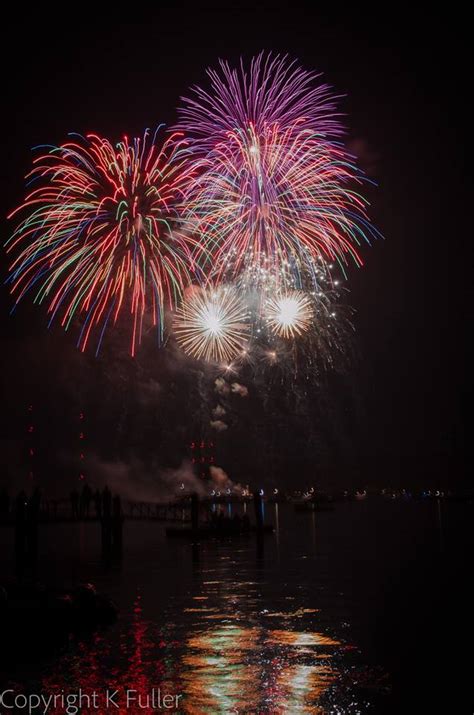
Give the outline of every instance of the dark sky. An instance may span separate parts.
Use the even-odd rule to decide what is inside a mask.
[[[350,409],[353,415],[344,438],[344,466],[334,472],[335,485],[364,480],[377,481],[432,478],[453,484],[463,477],[467,458],[471,376],[467,346],[470,323],[472,238],[467,150],[471,133],[465,128],[470,82],[466,79],[467,49],[461,22],[430,9],[429,18],[399,7],[347,15],[341,9],[333,17],[293,4],[230,5],[225,10],[218,6],[167,9],[143,14],[143,23],[119,23],[86,15],[76,21],[42,18],[35,24],[4,24],[2,43],[4,141],[1,196],[3,217],[21,200],[31,147],[40,143],[60,143],[69,131],[102,133],[114,139],[141,133],[145,127],[176,120],[175,105],[190,84],[205,82],[204,70],[221,56],[235,63],[241,55],[248,58],[262,49],[288,53],[308,68],[323,72],[326,80],[343,94],[351,147],[360,154],[360,164],[379,187],[370,191],[371,217],[386,239],[363,251],[365,267],[351,272],[349,285],[356,316],[361,363],[338,388],[330,411]],[[30,391],[42,412],[39,422],[71,412],[87,401],[91,412],[103,407],[107,390],[117,391],[112,374],[120,374],[121,389],[127,391],[127,374],[132,375],[137,396],[142,380],[160,383],[159,360],[150,372],[155,357],[147,350],[131,368],[123,358],[116,365],[112,348],[97,360],[76,352],[73,337],[56,330],[45,334],[45,317],[41,309],[24,306],[12,319],[8,315],[10,300],[6,287],[1,288],[2,362],[6,395],[3,408],[4,440],[12,440]],[[135,424],[123,454],[137,450],[136,440],[152,452],[154,437]],[[175,398],[176,421],[186,404],[187,381],[166,393],[167,409]],[[293,480],[292,467],[298,460],[288,439],[281,448],[288,456],[281,470],[287,484]],[[249,443],[236,427],[225,467],[232,472],[231,454]],[[167,435],[168,452],[184,438],[178,429],[176,440]],[[249,401],[243,409],[248,420],[255,405]],[[329,452],[339,464],[337,440]],[[64,387],[73,378],[74,396]],[[103,431],[113,433],[115,427],[109,423]],[[97,403],[84,384],[91,384]],[[10,229],[4,220],[4,238]],[[321,408],[316,419],[325,420]],[[349,476],[357,464],[357,477]],[[2,275],[7,263],[2,255]],[[249,454],[259,450],[254,443]]]

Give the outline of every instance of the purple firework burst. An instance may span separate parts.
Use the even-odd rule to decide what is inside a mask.
[[[344,133],[336,107],[338,97],[334,96],[328,84],[314,84],[321,74],[307,71],[298,66],[296,61],[289,61],[287,56],[274,56],[262,52],[253,59],[248,73],[241,59],[240,69],[232,69],[227,61],[220,60],[221,73],[209,67],[207,73],[211,81],[212,91],[208,92],[198,86],[193,86],[194,97],[182,97],[184,105],[179,111],[178,129],[184,130],[193,141],[194,149],[210,150],[230,132],[252,125],[257,134],[269,126],[278,125],[282,131],[296,124],[301,128],[318,130],[319,135],[337,137]]]

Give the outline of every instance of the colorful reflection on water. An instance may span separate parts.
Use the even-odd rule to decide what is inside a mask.
[[[43,678],[42,691],[57,692],[67,684],[79,683],[85,692],[100,691],[106,682],[109,688],[123,692],[131,687],[145,694],[159,687],[163,692],[183,695],[182,713],[314,713],[325,712],[318,704],[322,696],[337,679],[337,667],[332,663],[334,654],[340,655],[344,648],[338,641],[318,631],[304,630],[310,625],[305,610],[287,613],[253,610],[255,583],[217,581],[203,585],[205,595],[191,597],[190,601],[202,605],[182,609],[188,615],[184,623],[172,622],[159,625],[143,618],[142,597],[138,596],[129,615],[128,627],[120,635],[118,649],[114,638],[103,634],[80,644],[74,652],[62,661],[60,672]],[[275,620],[280,621],[280,628],[273,628]]]
[[[147,548],[137,541],[135,553],[125,554],[123,562],[107,573],[99,587],[113,594],[121,606],[120,620],[112,628],[71,643],[62,654],[42,666],[42,674],[33,678],[31,687],[48,693],[81,688],[86,693],[118,690],[121,707],[110,712],[136,713],[153,712],[152,703],[144,707],[146,700],[126,708],[124,692],[135,688],[145,699],[155,688],[163,694],[181,695],[178,707],[165,710],[194,715],[244,713],[257,714],[336,713],[352,715],[367,712],[367,702],[362,702],[355,685],[364,668],[358,651],[350,641],[338,599],[328,588],[309,584],[310,569],[315,568],[312,520],[306,520],[301,548],[296,549],[288,542],[288,552],[280,551],[286,540],[282,532],[259,549],[252,538],[236,543],[209,543],[194,547],[190,544],[170,545],[162,538]],[[98,710],[82,706],[81,712],[87,715]],[[323,570],[318,578],[328,579]],[[49,712],[65,712],[60,707]],[[97,565],[96,580],[100,578]]]

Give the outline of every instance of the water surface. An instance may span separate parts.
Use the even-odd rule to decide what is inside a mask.
[[[97,524],[41,526],[41,573],[49,583],[91,581],[117,601],[121,615],[115,626],[72,642],[42,663],[24,663],[21,670],[6,675],[5,681],[19,690],[54,692],[71,691],[80,686],[85,692],[119,690],[123,712],[153,712],[145,701],[125,710],[123,692],[134,688],[144,697],[154,689],[181,696],[176,713],[331,713],[456,712],[442,709],[468,696],[457,661],[466,663],[457,651],[460,626],[468,634],[472,621],[468,591],[472,508],[467,505],[373,500],[360,503],[341,503],[332,513],[296,514],[290,505],[266,505],[266,516],[278,529],[259,544],[254,536],[197,545],[166,539],[162,524],[129,521],[125,526],[123,559],[104,565],[101,560]],[[5,529],[0,539],[9,541]]]

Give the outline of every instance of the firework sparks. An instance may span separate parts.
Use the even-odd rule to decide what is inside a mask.
[[[359,245],[374,233],[367,219],[365,199],[349,186],[362,182],[363,177],[337,138],[344,132],[335,112],[335,99],[326,85],[311,87],[316,76],[289,64],[286,59],[260,56],[252,61],[248,76],[242,65],[239,72],[221,62],[222,76],[211,70],[212,94],[195,87],[196,98],[185,100],[179,126],[188,132],[195,170],[187,189],[183,212],[184,226],[190,226],[210,247],[216,277],[235,277],[248,267],[263,274],[271,272],[285,289],[298,279],[302,270],[311,272],[316,265],[337,261],[343,269],[350,259],[360,266]]]
[[[198,291],[177,310],[174,325],[174,332],[178,343],[186,353],[198,359],[214,362],[224,362],[229,363],[244,351],[249,332],[248,314],[235,289],[222,287],[217,289]]]
[[[269,325],[273,333],[284,338],[294,338],[301,335],[309,329],[313,315],[309,298],[302,291],[294,291],[269,300],[266,306],[266,317]]]
[[[78,345],[84,351],[95,334],[99,348],[107,327],[121,319],[131,331],[131,354],[135,353],[150,314],[162,342],[165,310],[176,311],[173,328],[178,345],[192,357],[219,364],[228,371],[251,370],[261,363],[283,370],[292,365],[331,364],[348,340],[350,321],[336,318],[333,263],[345,271],[346,263],[362,264],[358,246],[377,234],[367,218],[367,201],[353,188],[365,180],[341,142],[344,131],[337,110],[337,97],[317,76],[285,58],[262,54],[235,70],[223,61],[218,71],[210,70],[211,90],[194,87],[194,96],[184,100],[177,129],[160,145],[145,132],[144,136],[112,145],[108,140],[91,134],[42,151],[27,179],[32,186],[24,203],[10,215],[23,217],[6,246],[12,257],[9,280],[17,304],[26,294],[32,294],[36,303],[46,303],[51,322],[57,318],[65,329],[82,322]],[[191,293],[192,282],[205,285]]]
[[[248,287],[244,297],[251,311],[253,328],[244,359],[234,359],[235,369],[254,377],[262,385],[274,382],[280,384],[288,380],[295,386],[298,380],[317,382],[322,381],[329,371],[344,372],[354,356],[352,312],[345,299],[346,288],[340,286],[340,281],[332,279],[331,274],[319,276],[320,285],[317,291],[307,287],[277,292],[265,291],[264,296]],[[303,276],[303,283],[309,278]]]
[[[174,206],[181,198],[184,185],[189,178],[182,136],[175,133],[160,148],[156,142],[156,134],[150,142],[147,130],[143,137],[129,141],[126,136],[116,147],[106,139],[92,134],[51,149],[35,160],[33,169],[27,178],[36,184],[21,207],[12,213],[28,212],[7,244],[9,252],[20,251],[10,268],[10,281],[17,303],[29,292],[33,292],[35,303],[47,302],[51,321],[60,314],[62,326],[67,330],[76,316],[82,316],[82,329],[77,343],[84,351],[94,328],[99,330],[98,349],[108,323],[115,323],[121,313],[128,312],[132,317],[131,355],[140,341],[145,312],[149,307],[161,336],[165,306],[174,307],[191,278],[195,243],[187,236],[172,233],[170,223],[174,217]]]
[[[242,61],[239,70],[232,69],[227,62],[220,60],[220,72],[209,68],[207,73],[211,81],[211,93],[197,86],[192,88],[194,96],[190,98],[183,98],[184,104],[180,110],[180,121],[178,126],[192,137],[195,149],[201,153],[207,153],[218,142],[223,140],[238,127],[245,128],[252,125],[258,134],[267,126],[277,125],[284,129],[303,119],[306,125],[320,130],[323,135],[339,136],[343,133],[336,111],[336,98],[327,84],[314,84],[320,75],[300,69],[295,62],[284,57],[261,54],[252,60],[249,74]],[[250,145],[250,152],[256,154],[258,150]]]

